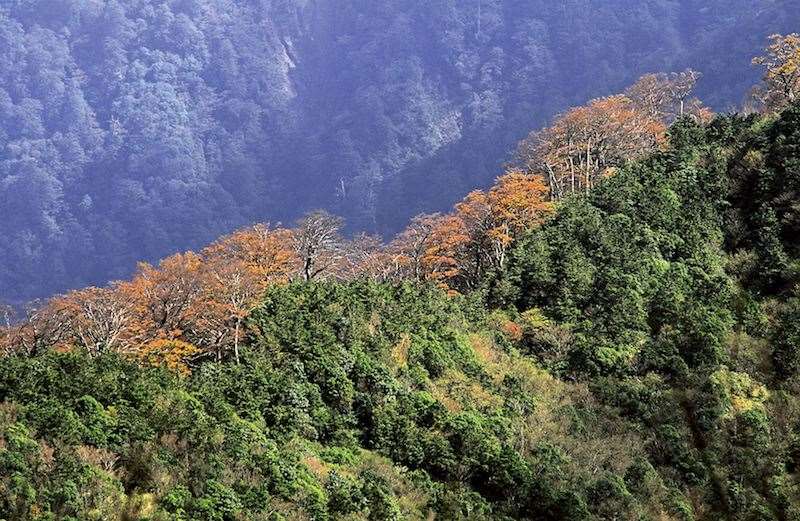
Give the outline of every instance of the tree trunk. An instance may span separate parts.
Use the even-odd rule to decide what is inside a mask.
[[[313,258],[310,254],[305,257],[304,263],[304,279],[307,283],[312,279]]]
[[[572,156],[570,156],[569,161],[570,167],[571,189],[571,193],[575,195],[575,171],[574,160]]]
[[[236,363],[237,365],[240,363],[239,344],[240,327],[241,323],[241,318],[237,318],[235,327],[234,340],[234,350]]]
[[[591,153],[591,140],[588,140],[586,148],[586,159],[585,182],[585,191],[588,191],[591,186],[591,166],[592,162]]]

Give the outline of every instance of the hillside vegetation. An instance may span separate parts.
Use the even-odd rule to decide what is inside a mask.
[[[9,355],[0,362],[0,510],[7,519],[427,519],[433,514],[442,519],[796,519],[800,505],[797,477],[800,351],[796,225],[798,209],[791,204],[798,184],[793,164],[800,141],[800,106],[776,118],[719,117],[706,127],[683,119],[671,128],[669,148],[621,171],[587,194],[560,203],[556,216],[515,244],[507,269],[492,279],[489,289],[470,297],[450,296],[431,284],[316,281],[271,285],[247,318],[247,335],[236,363],[230,350],[218,361],[194,357],[197,347],[176,338],[159,342],[160,351],[143,350],[140,364],[111,350],[86,350],[62,344],[27,355]],[[484,307],[481,294],[494,304],[495,312]]]
[[[176,254],[157,267],[143,264],[133,279],[105,288],[81,289],[30,309],[27,318],[0,331],[0,519],[200,521],[358,519],[779,521],[800,519],[800,118],[800,36],[776,37],[762,60],[767,68],[760,94],[763,114],[713,116],[700,105],[667,98],[648,113],[642,92],[672,92],[684,75],[649,77],[623,94],[571,110],[521,144],[518,169],[503,175],[490,190],[472,192],[447,215],[420,216],[388,246],[366,236],[345,242],[338,234],[342,220],[320,211],[307,216],[293,229],[256,226],[225,236],[199,253]],[[571,144],[590,138],[593,146],[559,146],[565,125],[573,129]]]

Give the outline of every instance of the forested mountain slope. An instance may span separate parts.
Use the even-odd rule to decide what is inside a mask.
[[[89,289],[58,298],[20,324],[0,330],[0,444],[0,518],[15,520],[214,520],[360,519],[782,521],[800,517],[800,207],[800,105],[794,103],[778,115],[720,116],[705,124],[686,116],[670,127],[668,143],[641,159],[616,168],[592,188],[551,203],[542,199],[543,180],[513,172],[487,191],[471,193],[450,216],[416,220],[398,239],[404,253],[357,255],[369,267],[337,281],[311,277],[290,283],[280,280],[280,271],[299,269],[280,245],[290,231],[310,243],[313,230],[336,228],[336,218],[315,213],[296,231],[258,228],[227,236],[201,252],[170,257],[157,268],[143,265],[134,279],[107,289]],[[449,262],[452,234],[429,231],[472,220],[479,208],[501,209],[491,222],[504,224],[464,238],[457,255],[498,254],[505,244],[507,258],[477,275],[472,288],[454,292],[470,280],[469,263]],[[411,267],[394,280],[378,264],[394,264],[402,254]],[[322,255],[300,259],[309,274],[330,262]],[[247,291],[247,272],[271,283]],[[220,303],[251,300],[256,304],[217,309]],[[498,238],[498,228],[514,234],[511,243]]]
[[[0,296],[13,302],[129,275],[139,259],[155,260],[177,250],[196,247],[240,225],[257,221],[290,221],[309,208],[325,207],[345,216],[353,230],[396,231],[415,213],[445,208],[475,186],[487,186],[518,140],[563,108],[618,90],[644,72],[693,68],[706,73],[698,94],[715,109],[739,103],[758,73],[747,65],[770,33],[788,31],[800,22],[800,8],[795,1],[587,0],[453,0],[385,2],[354,0],[11,0],[0,5]]]

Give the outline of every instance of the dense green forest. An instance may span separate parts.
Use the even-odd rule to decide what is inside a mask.
[[[27,352],[7,355],[0,362],[0,520],[233,520],[358,519],[782,521],[800,519],[800,155],[800,105],[793,104],[777,115],[718,116],[706,124],[687,116],[671,125],[666,145],[598,182],[594,189],[559,200],[554,214],[522,234],[499,269],[486,271],[473,291],[447,292],[436,283],[314,280],[270,285],[246,317],[246,339],[218,356],[193,358],[180,325],[162,354],[146,351],[146,363],[111,349],[90,349],[87,342],[44,348],[36,321]],[[155,273],[144,268],[139,278],[153,280]]]
[[[129,276],[138,260],[154,261],[176,251],[198,247],[235,228],[253,222],[291,222],[307,210],[323,207],[347,218],[351,230],[392,234],[414,214],[445,209],[474,187],[488,186],[518,140],[562,109],[623,88],[643,73],[694,68],[704,73],[697,94],[716,111],[738,106],[759,73],[747,64],[773,32],[788,32],[800,24],[800,4],[794,0],[225,0],[5,0],[0,3],[0,298],[16,302]]]

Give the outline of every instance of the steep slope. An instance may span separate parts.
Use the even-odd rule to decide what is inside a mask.
[[[756,78],[748,64],[768,33],[791,30],[800,18],[795,2],[780,2],[610,1],[478,0],[437,2],[161,0],[12,0],[0,9],[0,295],[15,301],[128,275],[139,259],[155,260],[174,250],[198,246],[235,227],[251,221],[290,221],[304,210],[323,206],[346,216],[353,228],[387,233],[398,229],[415,213],[445,208],[475,186],[486,185],[496,176],[516,141],[560,109],[619,89],[643,72],[694,67],[707,73],[701,92],[718,109],[737,103]]]
[[[33,359],[7,358],[0,361],[0,512],[4,519],[258,520],[315,519],[423,520],[435,512],[445,519],[579,519],[601,510],[657,511],[659,499],[646,497],[628,504],[605,488],[615,487],[628,468],[639,468],[644,460],[644,443],[634,432],[620,433],[614,410],[598,406],[584,386],[560,382],[515,353],[503,328],[509,321],[501,315],[490,317],[431,288],[356,283],[303,285],[272,289],[252,318],[255,334],[241,364],[208,364],[187,379],[139,367],[110,354],[92,359],[80,353],[50,353]]]
[[[688,498],[678,519],[794,519],[798,515],[796,463],[798,384],[797,294],[798,290],[797,208],[798,173],[796,161],[800,124],[800,111],[795,106],[778,117],[722,117],[704,128],[684,120],[671,128],[671,148],[617,175],[585,197],[565,203],[554,220],[519,243],[507,275],[495,284],[494,298],[543,315],[557,323],[556,333],[544,327],[524,341],[530,354],[553,373],[588,380],[595,396],[605,405],[618,407],[624,418],[637,423],[648,433],[649,461]]]
[[[369,280],[273,284],[248,317],[248,338],[240,354],[193,360],[182,340],[159,341],[160,356],[148,357],[144,346],[121,355],[58,342],[49,349],[0,359],[0,514],[8,519],[102,519],[201,520],[364,519],[567,520],[784,521],[800,516],[800,251],[797,246],[800,130],[800,105],[773,116],[722,116],[705,126],[685,117],[670,128],[670,145],[608,178],[588,193],[565,198],[552,218],[517,242],[508,268],[486,278],[484,290],[458,297],[423,283],[380,284]]]

